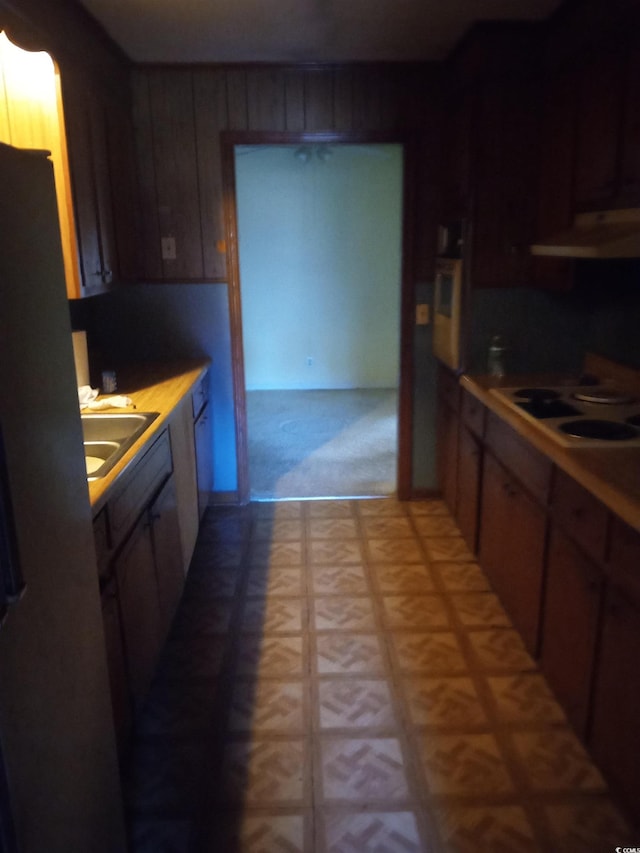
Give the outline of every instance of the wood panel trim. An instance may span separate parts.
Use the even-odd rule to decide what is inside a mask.
[[[233,383],[236,418],[236,439],[238,494],[240,503],[248,502],[250,495],[248,460],[246,395],[245,388],[239,265],[234,149],[235,145],[323,143],[346,144],[362,143],[371,144],[398,144],[403,146],[403,189],[400,337],[400,379],[399,388],[397,494],[402,501],[412,498],[413,461],[412,457],[413,439],[414,346],[413,339],[414,311],[414,243],[413,239],[417,152],[416,138],[413,134],[381,131],[323,132],[289,132],[235,131],[221,132],[224,210],[226,235]]]

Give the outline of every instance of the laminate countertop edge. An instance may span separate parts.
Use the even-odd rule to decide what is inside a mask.
[[[640,448],[568,448],[558,444],[516,413],[512,412],[500,399],[489,393],[491,387],[506,386],[505,380],[499,383],[487,376],[475,376],[464,374],[458,379],[461,386],[507,423],[533,446],[598,499],[612,512],[634,529],[640,533]]]
[[[210,361],[206,359],[192,359],[165,363],[145,363],[118,369],[118,393],[131,398],[135,408],[102,408],[99,412],[114,413],[137,411],[142,412],[158,412],[158,416],[149,427],[104,477],[88,482],[90,504],[93,517],[97,515],[108,500],[122,475],[134,465],[140,456],[163,431],[176,408],[194,388],[210,367]],[[99,399],[110,395],[99,395]]]

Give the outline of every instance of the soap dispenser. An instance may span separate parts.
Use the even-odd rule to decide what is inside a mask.
[[[497,378],[502,378],[505,374],[505,358],[506,348],[503,339],[500,335],[494,335],[491,339],[488,354],[488,372],[490,376]]]

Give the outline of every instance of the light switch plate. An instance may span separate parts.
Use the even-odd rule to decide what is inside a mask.
[[[429,303],[421,303],[416,305],[416,325],[428,325],[430,320],[429,317]]]
[[[176,242],[174,237],[161,237],[161,252],[163,260],[176,260]]]

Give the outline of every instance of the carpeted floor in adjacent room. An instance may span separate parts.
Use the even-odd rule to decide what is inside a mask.
[[[247,391],[247,408],[250,486],[252,500],[334,497],[365,497],[391,495],[396,489],[397,448],[397,413],[398,395],[396,389],[350,389],[344,390],[268,391]]]

